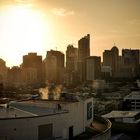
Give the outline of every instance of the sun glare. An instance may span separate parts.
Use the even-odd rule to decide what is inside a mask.
[[[48,35],[49,37],[49,29],[45,19],[43,19],[43,16],[39,12],[32,9],[23,5],[20,5],[16,6],[11,6],[10,8],[6,9],[2,12],[1,11],[0,20],[0,47],[1,47],[3,52],[2,52],[4,56],[9,56],[7,57],[11,58],[11,63],[17,64],[21,61],[17,59],[22,59],[22,55],[27,53],[30,51],[38,52],[40,50],[44,47],[45,37],[46,39]]]

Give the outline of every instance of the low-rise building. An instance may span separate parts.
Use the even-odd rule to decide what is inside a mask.
[[[109,119],[112,123],[112,130],[123,132],[127,131],[128,133],[128,131],[131,132],[138,132],[138,130],[140,126],[139,123],[140,125],[140,112],[138,111],[111,111],[111,112],[102,116],[104,118]]]
[[[85,131],[86,126],[90,126],[90,125],[93,121],[93,101],[92,97],[87,99],[78,101],[75,100],[71,101],[49,100],[34,100],[19,102],[15,102],[11,103],[5,108],[0,107],[0,139],[8,140],[12,139],[17,140],[26,140],[24,139],[33,140],[56,139],[58,138],[63,139],[71,139],[75,136],[80,134]]]
[[[132,92],[128,95],[124,97],[124,109],[131,110],[133,110],[140,111],[140,91],[134,91]]]

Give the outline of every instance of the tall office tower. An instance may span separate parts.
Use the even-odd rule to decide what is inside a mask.
[[[87,34],[88,35],[82,38],[78,41],[78,70],[80,78],[80,81],[83,82],[86,80],[86,58],[90,56],[90,36],[91,35]]]
[[[105,50],[103,53],[103,65],[106,66],[110,66],[112,70],[112,75],[113,77],[117,77],[118,69],[119,69],[118,66],[119,52],[118,48],[115,46],[113,46],[111,50]]]
[[[14,66],[10,69],[9,67],[8,72],[8,86],[17,87],[22,86],[23,82],[22,75],[22,69],[21,68],[17,66]]]
[[[88,81],[97,80],[95,79],[100,79],[101,77],[101,57],[93,56],[89,56],[91,57],[87,57],[86,60],[86,80]]]
[[[0,59],[0,83],[4,85],[6,84],[7,80],[7,71],[6,62],[4,60]]]
[[[123,49],[122,52],[122,56],[124,60],[124,65],[130,69],[132,70],[130,70],[131,72],[133,77],[140,76],[140,66],[139,68],[140,64],[140,50],[135,50],[127,49]]]
[[[90,56],[90,34],[86,34],[88,35],[82,38],[78,41],[78,59],[79,61],[83,61],[84,58],[85,60],[85,58]]]
[[[78,50],[76,47],[75,49],[73,45],[69,45],[67,46],[66,55],[66,69],[70,71],[76,71],[77,69],[78,54]]]
[[[46,70],[44,70],[45,76],[45,82],[48,82],[55,83],[57,79],[56,75],[57,77],[57,61],[56,56],[54,56],[50,54],[49,54],[47,55],[46,56],[46,57],[44,61],[44,65],[45,65],[44,69]]]
[[[51,55],[56,57],[57,63],[57,67],[65,68],[64,67],[64,54],[62,52],[53,50],[49,50],[51,51],[47,51],[47,55]]]
[[[28,55],[24,55],[23,58],[23,65],[22,63],[23,74],[25,78],[24,80],[25,84],[38,84],[42,83],[42,56],[38,56],[37,53],[28,53]]]
[[[56,73],[57,71],[56,78],[57,76],[56,81],[58,83],[62,83],[64,80],[64,54],[63,53],[59,51],[51,50],[52,51],[47,51],[47,57],[48,55],[51,56],[55,56],[56,60],[56,68],[57,66]]]
[[[68,45],[67,47],[66,54],[66,71],[65,82],[67,86],[75,85],[75,86],[77,85],[78,77],[76,77],[77,73],[78,56],[78,48],[76,48],[72,45]]]

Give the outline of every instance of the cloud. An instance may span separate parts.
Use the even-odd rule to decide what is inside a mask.
[[[52,13],[55,15],[59,16],[63,16],[74,15],[75,13],[73,10],[69,11],[63,8],[54,8],[53,10],[52,8]]]
[[[4,5],[17,4],[31,4],[37,0],[0,0],[0,5]]]

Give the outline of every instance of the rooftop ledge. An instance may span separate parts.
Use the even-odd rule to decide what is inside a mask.
[[[111,122],[109,120],[96,115],[94,115],[94,119],[91,125],[92,126],[86,127],[86,132],[83,133],[76,137],[75,140],[77,140],[77,138],[83,140],[81,139],[85,140],[84,139],[96,140],[100,140],[102,136],[104,139],[104,140],[109,139],[111,136]]]

